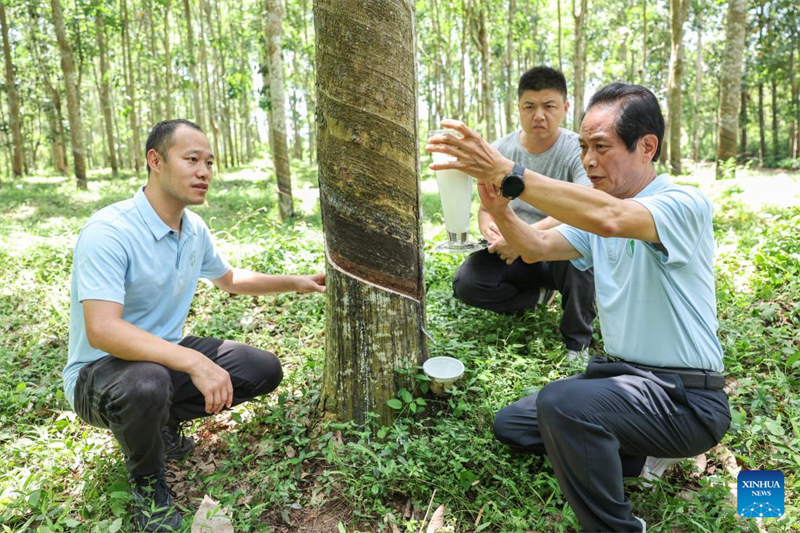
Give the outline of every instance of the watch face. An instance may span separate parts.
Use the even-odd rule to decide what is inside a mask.
[[[504,177],[501,187],[501,192],[504,197],[513,199],[519,196],[524,191],[524,178],[518,174],[512,173]]]

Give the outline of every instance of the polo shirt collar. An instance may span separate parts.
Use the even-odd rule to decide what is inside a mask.
[[[158,215],[155,211],[144,193],[145,186],[142,186],[136,193],[134,197],[134,204],[137,208],[145,224],[149,229],[157,241],[162,239],[165,235],[169,234],[172,230]],[[195,235],[195,230],[190,221],[186,210],[184,209],[182,216],[181,227],[183,239],[190,234]]]
[[[656,194],[671,184],[671,181],[668,174],[662,174],[656,176],[650,183],[635,196],[635,198],[639,198],[651,196]]]

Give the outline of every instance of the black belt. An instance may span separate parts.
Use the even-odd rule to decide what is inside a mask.
[[[658,374],[673,374],[679,377],[686,388],[691,388],[713,390],[719,390],[724,388],[725,384],[725,376],[718,372],[702,369],[685,368],[657,367],[634,363],[614,356],[604,355],[608,360],[627,364],[636,368]]]

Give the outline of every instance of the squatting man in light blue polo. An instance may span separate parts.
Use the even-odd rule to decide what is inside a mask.
[[[730,416],[723,378],[723,355],[716,333],[718,327],[713,272],[712,205],[697,188],[672,184],[666,175],[656,176],[654,163],[659,157],[664,130],[663,116],[654,94],[644,87],[617,83],[601,88],[591,99],[580,130],[581,158],[593,188],[552,180],[514,164],[469,128],[457,121],[444,121],[441,126],[458,130],[464,137],[440,136],[430,140],[427,149],[457,156],[456,162],[431,165],[433,169],[458,168],[477,178],[481,200],[504,235],[526,262],[570,260],[580,269],[594,268],[597,302],[606,355],[591,358],[584,372],[555,382],[499,411],[493,424],[496,438],[514,449],[548,455],[563,492],[585,531],[637,532],[646,530],[645,521],[634,516],[623,486],[623,477],[659,476],[680,458],[701,454],[719,442],[729,428]],[[520,220],[508,204],[516,196],[565,224],[541,232]]]
[[[208,228],[199,216],[184,208],[204,203],[212,180],[213,155],[207,138],[195,123],[179,119],[161,122],[152,129],[146,144],[148,182],[131,198],[95,212],[82,229],[74,252],[71,291],[69,359],[63,373],[65,394],[78,416],[91,425],[110,429],[121,446],[133,488],[135,525],[144,531],[171,531],[180,527],[182,516],[174,508],[164,469],[165,460],[184,458],[195,444],[179,430],[181,422],[213,414],[274,390],[283,378],[280,363],[273,353],[236,342],[212,338],[184,337],[182,332],[199,277],[206,278],[228,293],[256,295],[285,292],[325,292],[325,274],[301,276],[268,275],[231,267],[216,251]]]

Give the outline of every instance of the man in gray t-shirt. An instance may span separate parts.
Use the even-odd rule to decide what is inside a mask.
[[[525,263],[503,237],[487,211],[482,206],[478,216],[480,231],[491,245],[488,249],[471,254],[459,268],[453,279],[454,295],[466,304],[504,314],[519,313],[549,302],[557,289],[562,295],[562,318],[560,327],[570,359],[577,358],[592,340],[592,322],[596,314],[593,273],[580,271],[568,261]],[[521,129],[493,142],[501,154],[533,171],[553,179],[591,186],[581,161],[577,134],[560,127],[569,108],[566,98],[566,82],[562,73],[548,67],[535,67],[522,75],[518,84],[519,107]],[[521,219],[542,231],[561,223],[519,199],[514,199],[510,205]]]

